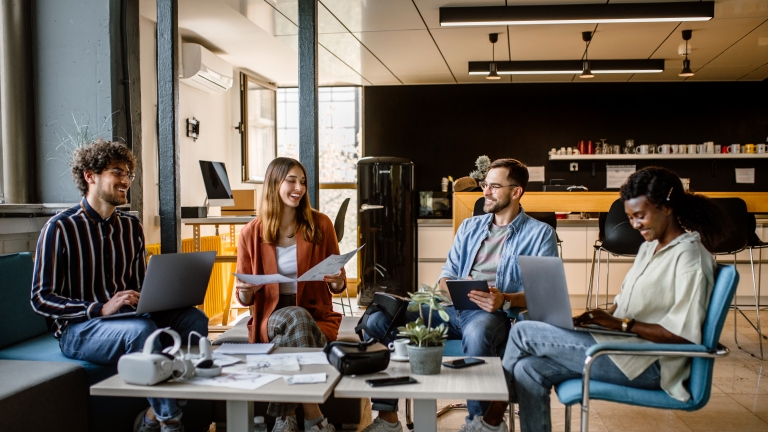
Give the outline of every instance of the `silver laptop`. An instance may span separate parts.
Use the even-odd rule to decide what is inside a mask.
[[[638,336],[634,333],[617,331],[599,327],[584,327],[574,326],[562,258],[557,257],[525,256],[517,256],[521,273],[528,312],[528,319],[535,321],[541,321],[557,327],[578,331],[584,331],[603,334],[625,336]]]
[[[154,255],[150,258],[138,304],[134,311],[98,317],[104,319],[124,318],[143,314],[199,305],[203,303],[216,255],[216,251]]]

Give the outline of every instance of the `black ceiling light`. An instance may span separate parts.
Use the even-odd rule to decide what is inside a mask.
[[[503,61],[495,62],[497,75],[528,75],[561,74],[577,75],[583,73],[583,60],[534,60],[532,61]],[[633,74],[644,73],[660,73],[664,71],[664,59],[627,59],[625,60],[589,60],[592,74],[619,73]],[[468,66],[468,75],[479,75],[488,76],[490,69],[491,61],[469,61]]]
[[[590,63],[588,57],[588,50],[590,42],[592,38],[592,31],[582,32],[582,38],[586,45],[585,56],[582,65],[582,73],[578,76],[581,78],[593,78],[594,76],[592,72],[590,67]]]
[[[714,17],[714,0],[694,2],[631,3],[574,4],[554,5],[456,7],[439,7],[440,26],[524,25],[545,24],[619,23],[638,22],[661,22],[708,21]]]
[[[694,74],[690,67],[690,62],[688,58],[688,42],[691,38],[692,34],[692,30],[682,30],[682,38],[686,41],[685,52],[685,58],[683,62],[683,67],[679,75],[681,77],[689,77],[694,76]]]
[[[495,61],[495,44],[498,40],[498,33],[489,33],[489,39],[492,44],[492,61],[490,64],[490,71],[486,77],[486,79],[491,80],[499,80],[500,78],[497,72],[497,64]]]

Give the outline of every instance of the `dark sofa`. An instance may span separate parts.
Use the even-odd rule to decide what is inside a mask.
[[[4,424],[10,426],[12,430],[43,431],[131,431],[134,418],[142,410],[148,406],[147,399],[89,396],[89,386],[117,373],[116,367],[99,365],[67,358],[61,352],[57,341],[48,330],[44,318],[33,311],[30,302],[33,264],[30,253],[0,254],[0,353],[0,413],[14,413],[13,419],[24,419],[17,429],[4,417]],[[208,401],[189,401],[184,410],[184,422],[188,431],[206,431],[213,418],[213,404]]]

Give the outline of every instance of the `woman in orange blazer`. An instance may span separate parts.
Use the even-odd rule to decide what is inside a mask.
[[[306,169],[297,161],[290,158],[275,158],[268,167],[265,176],[263,198],[258,217],[241,229],[238,247],[237,272],[244,274],[279,274],[291,278],[297,278],[330,255],[340,253],[333,225],[327,216],[312,209],[306,191]],[[237,297],[241,304],[250,307],[252,315],[248,323],[249,342],[270,342],[282,347],[323,347],[326,342],[336,340],[342,316],[332,310],[331,293],[342,293],[346,286],[345,272],[342,267],[336,275],[326,275],[323,281],[281,283],[258,286],[237,282]],[[277,417],[273,432],[293,432],[298,430],[295,414],[297,404],[270,403],[267,414]],[[333,426],[327,423],[317,404],[304,404],[305,430],[309,432],[334,432]]]

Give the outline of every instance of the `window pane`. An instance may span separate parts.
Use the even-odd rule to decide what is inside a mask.
[[[350,198],[350,200],[345,218],[344,231],[341,242],[339,243],[340,253],[346,253],[357,248],[357,193],[356,189],[321,189],[319,198],[320,211],[325,214],[335,223],[336,216],[342,203],[346,198]],[[357,255],[346,264],[345,268],[348,279],[357,279]]]

